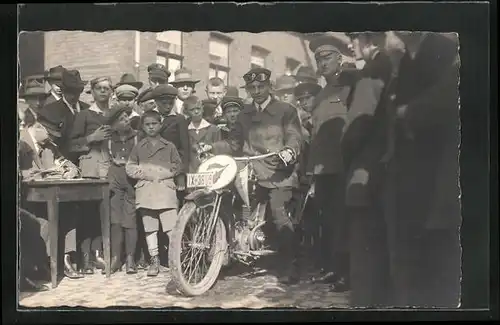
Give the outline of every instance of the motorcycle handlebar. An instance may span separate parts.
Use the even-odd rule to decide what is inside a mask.
[[[272,152],[268,153],[260,155],[252,156],[234,157],[232,158],[236,161],[252,161],[257,160],[264,159],[271,156],[277,155],[280,153],[276,152]]]

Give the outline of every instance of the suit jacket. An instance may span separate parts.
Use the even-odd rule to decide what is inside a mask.
[[[73,153],[70,152],[70,135],[76,115],[76,111],[74,115],[62,99],[60,100],[43,106],[42,111],[47,110],[51,112],[47,114],[56,114],[59,121],[63,123],[62,130],[61,129],[62,136],[56,142],[64,156],[66,157],[75,164],[78,164],[78,158],[79,154]],[[80,110],[81,111],[88,109],[91,106],[79,100]]]
[[[43,104],[44,105],[48,105],[56,102],[61,99],[56,99],[52,93],[50,93],[50,94],[45,100]]]
[[[396,91],[396,101],[398,105],[407,105],[405,121],[413,136],[408,138],[401,130],[396,130],[396,142],[394,164],[396,178],[399,218],[404,218],[403,222],[411,223],[413,228],[455,229],[460,225],[459,176],[458,160],[460,137],[459,127],[460,123],[458,106],[459,98],[458,89],[459,75],[458,42],[436,33],[429,33],[422,42],[413,60],[407,53],[401,60],[399,71],[399,81]]]
[[[297,112],[291,105],[277,100],[273,98],[263,112],[258,112],[253,104],[249,104],[245,105],[238,117],[237,121],[231,130],[228,139],[223,141],[218,142],[213,145],[214,151],[216,153],[240,155],[242,154],[252,156],[274,151],[279,151],[285,148],[289,148],[293,150],[298,158],[302,144],[302,138],[301,127]],[[269,157],[269,158],[252,162],[253,167],[258,178],[261,186],[272,188],[293,186],[297,182],[297,177],[294,166],[284,166],[278,157]]]

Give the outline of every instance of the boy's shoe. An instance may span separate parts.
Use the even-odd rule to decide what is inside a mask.
[[[147,272],[147,276],[156,276],[159,274],[159,270],[160,264],[159,256],[158,255],[156,256],[151,257],[151,263]]]

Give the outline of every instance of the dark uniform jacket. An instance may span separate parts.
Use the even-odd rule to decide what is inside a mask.
[[[298,157],[302,144],[301,125],[295,108],[288,104],[272,98],[267,107],[261,112],[257,112],[256,107],[252,104],[246,104],[239,115],[237,121],[231,131],[227,140],[218,142],[213,145],[215,153],[253,156],[275,151],[279,151],[287,147],[292,149]],[[269,157],[269,158],[252,162],[253,167],[259,180],[260,185],[271,188],[293,186],[297,181],[297,176],[293,165],[288,166],[284,166],[278,157]]]
[[[459,226],[460,220],[459,183],[458,185],[459,169],[458,160],[460,137],[459,129],[458,88],[459,72],[458,41],[435,33],[429,33],[422,41],[413,60],[408,53],[401,59],[399,71],[399,82],[396,91],[396,101],[398,105],[407,105],[407,112],[404,120],[411,134],[397,129],[394,167],[397,173],[398,216],[403,216],[417,227],[424,227],[434,229],[447,229]]]

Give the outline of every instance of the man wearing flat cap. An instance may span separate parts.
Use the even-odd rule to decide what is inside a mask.
[[[153,63],[147,66],[149,87],[140,93],[137,98],[137,101],[141,103],[145,111],[151,109],[155,108],[154,100],[151,99],[147,100],[143,100],[144,96],[148,95],[155,88],[160,85],[164,85],[168,83],[168,80],[171,74],[163,64],[157,63]]]
[[[116,84],[115,91],[115,95],[118,103],[119,103],[125,107],[129,115],[131,125],[134,130],[138,130],[140,122],[140,118],[142,114],[142,106],[137,104],[136,100],[139,94],[139,90],[143,87],[143,83],[139,81],[136,81],[135,77],[131,74],[124,74],[121,78],[119,83]]]
[[[310,149],[307,171],[315,185],[315,201],[320,209],[320,221],[323,231],[329,236],[322,236],[321,246],[324,264],[321,277],[317,281],[332,283],[333,291],[344,291],[348,290],[349,261],[348,256],[348,225],[345,213],[345,168],[343,161],[341,147],[342,133],[346,123],[347,104],[350,87],[343,86],[339,81],[343,53],[347,55],[349,51],[347,45],[333,36],[327,35],[322,35],[310,41],[309,48],[314,53],[319,72],[326,80],[326,86],[317,94],[315,107],[312,113],[312,126]]]
[[[146,94],[141,100],[147,101],[150,100],[154,100],[156,105],[156,110],[161,114],[163,119],[160,134],[163,138],[173,143],[178,151],[183,165],[183,173],[186,173],[189,169],[189,156],[190,148],[188,130],[188,123],[185,117],[180,114],[176,114],[173,110],[174,103],[178,92],[174,87],[168,84],[162,84],[153,89],[150,93]],[[177,187],[179,191],[185,191],[185,175],[181,174],[176,180]],[[144,135],[140,132],[140,138]]]
[[[55,116],[63,123],[62,130],[62,136],[56,141],[65,156],[78,166],[78,155],[70,154],[69,147],[69,133],[72,128],[76,114],[91,107],[86,103],[80,101],[80,96],[87,82],[82,79],[78,70],[68,70],[64,69],[62,73],[62,81],[61,86],[62,96],[58,101],[44,105],[41,111],[54,111]]]
[[[59,64],[58,66],[50,68],[49,70],[45,72],[45,81],[49,84],[50,88],[50,96],[46,98],[45,103],[43,104],[47,105],[55,102],[61,99],[62,95],[62,89],[61,91],[62,81],[62,75],[65,68]]]
[[[271,94],[270,71],[263,68],[253,68],[243,76],[247,90],[253,98],[253,104],[245,105],[227,139],[202,148],[206,150],[212,150],[216,153],[253,156],[270,152],[280,152],[280,157],[275,156],[267,159],[255,161],[253,166],[259,181],[258,190],[264,199],[269,200],[272,221],[277,229],[279,249],[283,262],[283,267],[280,281],[285,284],[295,283],[299,280],[296,267],[294,236],[294,228],[288,213],[287,208],[292,197],[292,188],[296,181],[296,175],[294,165],[301,149],[302,139],[299,120],[296,109],[289,104],[274,99]]]

